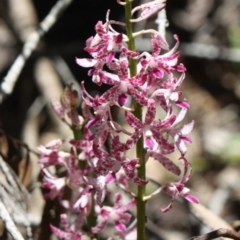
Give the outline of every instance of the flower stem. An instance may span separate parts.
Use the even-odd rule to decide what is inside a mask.
[[[95,202],[94,195],[92,192],[92,203],[91,210],[88,216],[87,217],[87,224],[90,232],[92,227],[96,226],[97,222],[97,218],[96,217],[94,207],[95,205],[94,200]],[[82,140],[83,136],[82,135],[82,129],[77,128],[73,125],[72,124],[72,129],[75,141],[76,140]],[[79,166],[81,170],[85,169],[87,165],[87,161],[79,161]],[[94,238],[97,239],[99,239],[98,238],[97,234],[94,234]],[[77,154],[80,154],[80,150],[78,149],[76,149]]]
[[[72,129],[75,141],[76,140],[82,140],[83,138],[82,133],[82,129],[77,128],[76,126],[72,125],[71,129]],[[79,161],[79,166],[81,170],[85,169],[85,168],[87,164],[87,162],[85,161]],[[80,154],[80,150],[78,149],[76,149],[76,151],[78,155]]]
[[[138,186],[138,191],[136,199],[137,201],[137,240],[145,240],[145,203],[144,199],[145,195],[145,186]],[[126,29],[129,41],[128,42],[128,46],[129,50],[135,51],[135,41],[132,30],[132,24],[130,21],[131,18],[132,2],[131,0],[126,0],[125,10],[126,24]],[[141,136],[141,137],[137,143],[137,147],[136,145],[137,151],[137,156],[139,159],[138,177],[139,177],[144,180],[146,179],[145,152],[143,148],[143,136]],[[136,60],[132,59],[129,59],[129,65],[131,77],[137,74],[137,71]],[[135,115],[138,119],[142,120],[142,108],[140,104],[136,103],[135,104]]]
[[[135,40],[133,36],[132,27],[132,23],[130,21],[131,18],[132,2],[131,0],[126,0],[125,10],[126,26],[127,35],[129,40],[128,43],[128,49],[134,51],[135,49]],[[136,64],[136,60],[132,59],[129,59],[129,64],[130,72],[131,76],[132,76],[136,75],[137,71]]]

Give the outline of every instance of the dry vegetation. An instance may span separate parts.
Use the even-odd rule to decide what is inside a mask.
[[[43,200],[39,172],[37,146],[55,138],[71,137],[71,131],[59,121],[53,112],[49,103],[51,98],[59,98],[66,84],[74,81],[77,87],[83,79],[87,82],[87,88],[94,93],[99,90],[90,83],[86,69],[82,70],[75,64],[75,57],[87,56],[82,50],[86,38],[94,34],[94,25],[99,19],[104,20],[106,11],[110,8],[112,17],[119,20],[123,19],[123,12],[114,0],[74,0],[43,1],[37,0],[1,0],[0,6],[0,86],[3,90],[0,94],[0,201],[0,239],[20,239],[54,239],[49,228],[49,223],[59,224],[59,213],[64,211],[57,202]],[[218,236],[226,237],[221,239],[240,239],[240,235],[233,231],[226,230],[240,229],[240,193],[239,189],[240,177],[240,16],[240,0],[167,0],[167,13],[169,24],[166,37],[171,41],[174,33],[178,34],[181,42],[180,46],[181,60],[189,70],[182,89],[191,106],[188,119],[196,119],[196,126],[192,135],[193,143],[189,146],[188,157],[193,167],[193,174],[189,187],[200,200],[202,205],[190,205],[182,201],[176,202],[170,213],[162,214],[159,210],[159,203],[164,207],[169,199],[162,195],[148,204],[148,219],[147,224],[148,240],[159,240],[214,239]],[[150,162],[148,166],[148,172],[155,181],[162,181],[169,176]],[[144,25],[156,26],[154,17],[150,22],[144,22],[138,29]],[[148,45],[144,46],[144,39],[139,39],[141,49],[149,49]],[[6,82],[12,83],[7,94],[4,86]],[[196,238],[191,237],[211,232],[215,231],[209,235]],[[54,22],[52,16],[57,16]],[[50,18],[46,18],[50,12]],[[99,91],[105,91],[104,87]]]

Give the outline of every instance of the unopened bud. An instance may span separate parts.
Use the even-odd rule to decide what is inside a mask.
[[[70,83],[70,84],[66,86],[63,93],[61,97],[61,102],[65,107],[76,108],[77,108],[79,100],[79,95],[73,83]]]

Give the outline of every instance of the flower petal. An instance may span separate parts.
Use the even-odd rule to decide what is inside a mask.
[[[98,61],[94,59],[82,58],[76,58],[76,62],[79,66],[84,67],[91,67],[95,66]]]

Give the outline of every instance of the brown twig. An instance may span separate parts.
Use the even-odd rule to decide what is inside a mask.
[[[190,238],[189,240],[210,240],[215,239],[221,237],[225,237],[236,240],[240,240],[240,233],[236,232],[237,231],[221,228],[220,229],[210,232],[206,234],[195,237]]]
[[[12,93],[13,89],[18,78],[27,60],[31,55],[34,50],[36,49],[38,44],[40,40],[46,32],[48,32],[51,27],[56,23],[60,16],[67,7],[71,4],[73,0],[59,0],[53,7],[49,13],[39,25],[38,29],[29,35],[24,45],[21,53],[17,58],[9,70],[0,87],[1,92],[0,93],[0,103],[3,101],[6,96]]]

